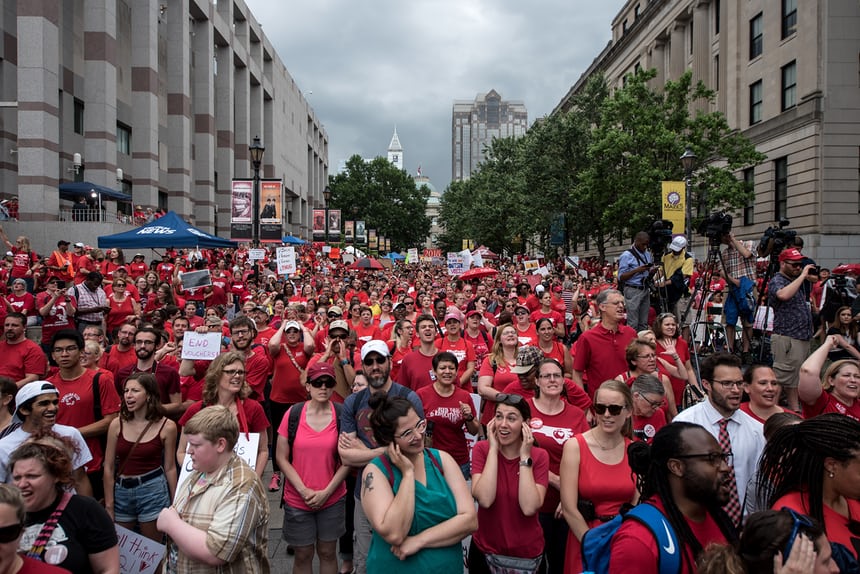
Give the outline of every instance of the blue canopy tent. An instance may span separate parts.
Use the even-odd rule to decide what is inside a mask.
[[[398,253],[392,252],[384,256],[384,257],[389,259],[393,261],[401,261],[406,259],[406,256],[403,255]]]
[[[91,197],[94,192],[100,196],[127,202],[132,202],[132,196],[122,192],[100,185],[89,182],[72,182],[68,183],[63,183],[59,185],[60,196],[78,197],[80,196]]]
[[[162,217],[133,230],[111,235],[98,237],[98,247],[103,248],[113,247],[120,248],[161,248],[180,247],[219,248],[234,248],[238,246],[236,242],[231,241],[217,237],[202,231],[190,225],[174,212],[170,211]]]
[[[307,243],[307,242],[297,237],[291,236],[285,236],[282,238],[282,242],[289,245],[303,245]]]

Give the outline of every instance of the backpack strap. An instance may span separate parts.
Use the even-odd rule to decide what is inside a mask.
[[[650,503],[641,503],[625,514],[624,519],[634,519],[648,528],[654,537],[658,550],[658,573],[663,574],[677,574],[680,570],[682,559],[682,549],[674,530],[663,513]]]
[[[290,450],[288,460],[291,464],[293,459],[293,447],[298,428],[300,421],[300,417],[305,404],[305,402],[299,402],[290,407],[288,415],[288,422],[287,437]]]
[[[93,404],[94,421],[99,421],[103,419],[101,402],[99,380],[102,373],[97,371],[94,376],[92,385],[94,405]]]

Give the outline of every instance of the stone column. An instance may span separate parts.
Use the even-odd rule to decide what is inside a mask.
[[[133,167],[133,198],[135,205],[156,208],[158,204],[158,194],[160,182],[158,149],[159,145],[158,76],[159,72],[158,53],[158,17],[159,3],[154,0],[133,2],[131,7],[132,15],[132,111],[133,131],[131,139]]]
[[[192,136],[190,92],[190,43],[189,4],[188,0],[175,0],[169,4],[164,18],[167,26],[167,72],[168,154],[168,207],[184,217],[192,215],[192,201],[191,192],[192,170],[191,152]]]
[[[227,46],[218,46],[215,51],[215,56],[217,64],[217,72],[214,79],[214,106],[217,147],[215,151],[215,164],[217,171],[218,188],[215,199],[219,211],[218,226],[217,230],[220,236],[229,237],[230,224],[231,188],[231,181],[235,174],[234,137],[234,83],[235,77],[233,69],[232,50]],[[232,3],[219,3],[219,11],[222,4],[232,5]]]
[[[670,34],[670,43],[669,48],[670,52],[669,65],[669,79],[676,80],[683,74],[686,68],[686,46],[685,37],[686,23],[681,21],[675,21],[671,27]]]
[[[713,87],[713,82],[711,78],[710,33],[711,29],[709,17],[709,6],[710,0],[698,0],[693,11],[693,50],[692,79],[694,87],[700,81],[709,87]],[[708,107],[707,101],[696,101],[693,106],[693,110],[707,111]]]
[[[196,225],[207,232],[215,232],[215,163],[215,98],[213,81],[214,33],[211,21],[196,21],[193,25],[192,48],[194,55],[195,66],[193,72],[193,97],[192,104],[194,116],[194,146],[195,150],[194,167],[193,195],[195,204],[194,209]]]

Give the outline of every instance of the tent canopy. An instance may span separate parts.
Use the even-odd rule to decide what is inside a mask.
[[[393,252],[391,252],[384,256],[384,257],[389,259],[393,261],[398,261],[405,260],[406,258],[407,257],[399,253]]]
[[[286,244],[297,245],[303,245],[307,243],[299,237],[291,236],[283,236],[282,242]]]
[[[211,235],[196,228],[187,223],[175,212],[171,211],[162,217],[136,229],[112,235],[98,237],[98,247],[103,248],[113,247],[120,248],[159,248],[182,247],[217,248],[237,248],[237,243]]]
[[[132,202],[132,196],[128,194],[103,186],[89,182],[72,182],[59,185],[60,194],[75,197],[84,196],[89,198],[93,192],[102,196],[127,202]]]

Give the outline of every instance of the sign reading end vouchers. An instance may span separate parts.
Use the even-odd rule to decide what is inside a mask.
[[[183,338],[183,345],[181,358],[191,360],[214,360],[221,353],[221,333],[197,333],[193,331],[187,331]]]

